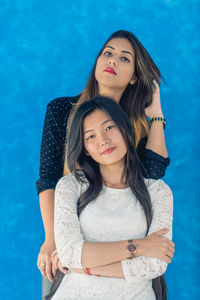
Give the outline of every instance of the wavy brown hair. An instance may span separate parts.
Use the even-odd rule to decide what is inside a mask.
[[[128,84],[122,95],[120,100],[120,104],[122,108],[126,113],[131,121],[134,128],[136,145],[138,145],[139,141],[144,137],[148,135],[149,126],[145,114],[145,107],[149,106],[152,102],[152,92],[153,80],[155,80],[159,83],[160,82],[161,74],[158,68],[147,51],[135,35],[130,32],[124,30],[120,30],[113,33],[107,40],[103,46],[98,54],[93,67],[85,88],[82,92],[78,101],[73,110],[69,120],[72,120],[75,111],[78,106],[85,101],[99,94],[98,87],[98,83],[95,77],[95,72],[98,58],[100,57],[109,41],[116,38],[124,38],[128,40],[131,44],[134,51],[135,57],[135,71],[134,75],[138,78],[134,85]],[[68,132],[70,132],[70,127],[71,121],[69,121]]]

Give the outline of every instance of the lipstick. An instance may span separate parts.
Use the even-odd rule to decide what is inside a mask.
[[[108,67],[103,71],[106,72],[107,72],[114,75],[118,75],[117,74],[112,68]]]
[[[115,149],[115,147],[111,147],[113,148],[106,149],[102,154],[108,154],[112,153]]]

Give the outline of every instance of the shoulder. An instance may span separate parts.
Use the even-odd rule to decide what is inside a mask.
[[[169,198],[173,198],[173,196],[172,192],[170,188],[163,180],[159,179],[160,180],[149,179],[145,179],[145,181],[148,191],[150,195],[150,196],[157,195],[166,194],[164,195],[171,197]]]
[[[85,187],[86,183],[87,182],[81,184],[76,178],[74,174],[72,173],[69,174],[64,176],[58,181],[58,182],[56,186],[56,192],[61,190],[65,190],[75,192],[73,193],[81,195],[80,194]],[[82,176],[82,172],[80,170],[80,172]]]
[[[76,96],[74,97],[63,97],[57,98],[49,102],[47,106],[46,113],[46,119],[50,121],[48,122],[55,122],[61,126],[63,126],[65,127],[70,113],[72,108],[72,105],[78,101],[79,97],[80,96]]]
[[[64,176],[60,178],[56,186],[56,190],[57,189],[67,186],[71,186],[77,188],[79,188],[80,184],[72,173],[69,174]]]
[[[67,106],[69,106],[75,103],[77,103],[77,102],[79,98],[79,94],[78,96],[64,97],[59,97],[52,100],[47,104],[47,107],[52,108],[56,110],[57,109],[63,108]]]
[[[47,110],[49,110],[53,112],[57,112],[66,111],[70,109],[72,105],[73,104],[77,102],[79,98],[79,96],[74,96],[72,97],[61,97],[54,99],[47,104]]]

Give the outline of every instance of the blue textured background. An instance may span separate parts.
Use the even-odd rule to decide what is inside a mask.
[[[95,2],[91,0],[68,2],[63,0],[56,1],[32,0],[0,0],[0,70],[1,74],[0,89],[0,104],[1,144],[0,148],[1,166],[0,173],[1,193],[1,220],[0,225],[1,239],[0,258],[1,262],[0,299],[41,299],[41,279],[36,263],[39,247],[44,237],[35,185],[38,176],[40,143],[46,105],[52,99],[59,96],[76,95],[83,89],[91,69],[95,56],[110,33],[119,29],[126,29],[135,33],[147,49],[161,70],[168,85],[162,87],[162,103],[167,121],[166,134],[167,144],[171,159],[171,164],[165,177],[166,182],[170,185],[174,193],[174,240],[176,244],[176,256],[167,271],[167,278],[170,300],[199,299],[200,291],[197,283],[199,276],[199,214],[200,202],[198,190],[199,168],[199,115],[200,111],[199,100],[199,25],[200,1],[178,0],[139,1],[127,0],[110,1],[104,0]]]

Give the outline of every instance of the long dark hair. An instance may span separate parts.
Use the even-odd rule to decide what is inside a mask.
[[[124,174],[126,182],[132,190],[133,193],[143,208],[146,217],[147,229],[146,233],[148,232],[152,219],[152,209],[150,196],[142,175],[142,166],[137,155],[135,143],[135,137],[132,125],[129,119],[125,113],[116,102],[109,98],[100,96],[96,96],[89,101],[85,102],[81,105],[77,109],[72,122],[72,129],[69,135],[68,140],[67,162],[70,170],[81,184],[87,182],[88,186],[84,193],[80,195],[78,201],[77,212],[79,216],[87,204],[96,199],[102,189],[103,185],[102,176],[101,176],[99,164],[90,157],[87,154],[84,147],[83,136],[83,125],[85,117],[92,113],[94,111],[98,109],[102,110],[108,114],[118,127],[122,135],[127,146],[127,153],[125,159],[125,167]],[[153,287],[157,300],[163,300],[167,299],[166,285],[163,276],[153,279]],[[55,290],[58,286],[58,282],[54,284],[54,285],[49,296],[52,296],[55,292]],[[60,282],[64,276],[64,275],[58,273],[58,278]],[[47,297],[46,299],[52,299]]]
[[[97,198],[103,187],[102,178],[100,171],[99,164],[90,157],[87,154],[84,147],[83,128],[84,118],[95,110],[99,109],[105,111],[115,123],[118,127],[124,139],[127,146],[127,152],[125,160],[125,166],[124,175],[126,183],[130,186],[134,194],[141,204],[145,212],[147,223],[147,229],[150,226],[152,217],[150,197],[143,179],[141,168],[141,164],[138,158],[135,145],[135,137],[133,128],[127,116],[116,102],[109,98],[100,96],[97,96],[82,104],[77,110],[72,123],[73,130],[70,131],[68,142],[68,149],[67,151],[68,155],[67,160],[70,171],[74,173],[75,176],[80,183],[83,183],[85,176],[89,184],[87,189],[80,197],[78,203],[78,213],[80,214],[83,209],[88,203]],[[82,169],[83,173],[79,171]],[[77,166],[81,167],[78,169]]]
[[[135,35],[128,31],[123,30],[119,30],[111,34],[109,38],[108,38],[99,52],[96,58],[90,75],[84,90],[82,92],[77,104],[77,106],[81,104],[85,101],[99,94],[98,83],[95,77],[95,72],[98,58],[100,57],[109,41],[116,38],[124,38],[128,40],[131,44],[134,51],[135,57],[135,76],[137,77],[137,81],[134,85],[128,84],[121,97],[120,102],[121,107],[125,111],[129,118],[134,128],[135,132],[136,145],[138,144],[142,137],[147,136],[149,127],[145,114],[145,107],[149,106],[152,102],[152,88],[153,80],[155,80],[159,83],[161,78],[161,74],[158,68],[147,51]],[[69,128],[68,133],[70,130],[70,126],[71,122],[69,122]],[[73,113],[72,116],[73,119]]]

